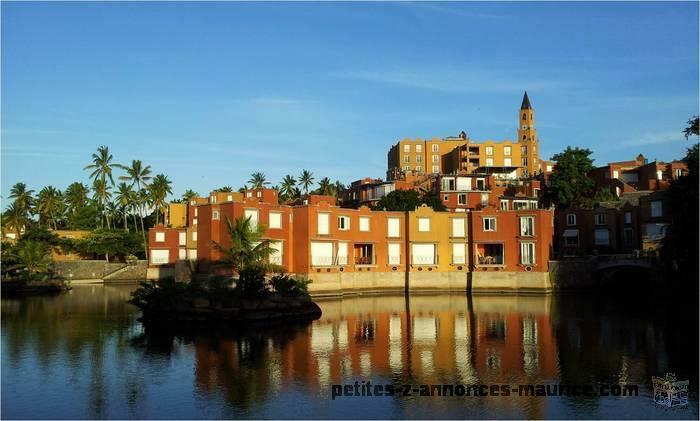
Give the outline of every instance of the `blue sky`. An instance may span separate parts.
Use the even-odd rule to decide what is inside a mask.
[[[688,144],[680,133],[687,119],[698,112],[698,3],[323,3],[2,3],[2,194],[5,199],[12,184],[22,180],[36,191],[48,183],[62,189],[74,181],[87,181],[88,172],[82,170],[98,145],[108,145],[118,163],[139,159],[168,175],[178,196],[188,187],[204,194],[221,185],[243,186],[253,171],[263,171],[274,184],[288,173],[296,175],[303,169],[347,183],[366,176],[384,177],[388,147],[403,137],[445,137],[466,129],[472,139],[515,139],[523,90],[527,90],[535,109],[543,159],[570,145],[592,148],[596,164],[632,158],[641,152],[650,159],[669,160],[682,157]]]

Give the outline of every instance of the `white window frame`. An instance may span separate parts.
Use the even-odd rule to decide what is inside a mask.
[[[431,221],[429,217],[418,217],[418,232],[430,232],[431,225]]]
[[[509,201],[507,200],[500,200],[500,210],[508,211],[509,209]]]
[[[187,258],[187,252],[186,248],[179,248],[178,251],[178,260],[186,260]]]
[[[485,155],[489,156],[493,156],[494,154],[494,150],[493,146],[486,146],[485,149]]]
[[[566,215],[566,225],[569,226],[574,226],[578,223],[577,222],[576,214],[570,213]]]
[[[458,217],[460,218],[451,218],[451,229],[452,237],[457,238],[462,238],[466,237],[466,222],[464,218]]]
[[[497,221],[496,217],[483,217],[482,220],[482,230],[485,232],[495,232],[497,229]]]
[[[505,157],[504,160],[504,166],[507,167],[511,167],[512,165],[512,159],[509,157]]]
[[[494,163],[493,158],[486,158],[486,161],[485,166],[490,167],[494,166]]]
[[[605,213],[597,213],[594,215],[594,219],[595,225],[601,226],[602,225],[607,225],[607,214]]]
[[[165,232],[161,232],[163,231],[159,232],[156,232],[155,235],[155,242],[165,242]]]
[[[439,145],[437,144],[432,144],[432,152],[439,152]]]
[[[151,249],[150,258],[149,264],[154,265],[160,265],[169,263],[169,249]]]
[[[440,156],[438,154],[434,154],[433,156],[432,154],[432,162],[435,163],[439,163],[440,161]]]
[[[452,264],[466,264],[466,243],[452,243]]]
[[[317,215],[317,235],[330,235],[330,214],[326,212],[319,212]]]
[[[467,200],[467,194],[465,193],[460,193],[462,194],[458,194],[458,205],[467,205],[468,201]]]
[[[198,233],[197,231],[193,231],[192,234],[192,241],[197,241]]]
[[[432,165],[432,171],[434,174],[438,174],[440,171],[440,170],[438,165],[434,165],[433,167]]]
[[[244,209],[244,216],[245,218],[249,218],[250,216],[251,228],[256,229],[258,225],[259,221],[259,213],[257,209]]]
[[[366,216],[360,216],[359,219],[359,231],[364,232],[369,232],[370,230],[370,217]]]
[[[532,216],[523,216],[519,217],[520,227],[520,237],[533,237],[535,234],[535,218]]]
[[[410,153],[410,144],[404,144],[404,153]]]
[[[344,215],[339,215],[337,220],[338,228],[339,231],[346,231],[350,230],[350,216]]]
[[[317,242],[312,240],[310,247],[310,257],[312,266],[332,266],[334,261],[333,250],[333,242],[321,241]],[[314,248],[319,248],[315,251],[322,251],[325,253],[318,253],[314,252]],[[319,250],[322,245],[324,250]],[[326,252],[330,251],[330,255]]]
[[[212,220],[220,220],[220,214],[219,210],[212,210]]]
[[[387,238],[401,238],[400,227],[400,218],[394,217],[387,217]]]
[[[437,261],[436,256],[436,250],[437,248],[435,243],[412,243],[411,246],[411,265],[435,265]],[[432,255],[430,256],[426,253],[415,253],[418,251],[427,251],[428,247],[432,247]]]
[[[387,249],[388,257],[388,265],[401,265],[401,249],[402,243],[388,243],[388,251]]]
[[[281,229],[282,227],[282,214],[281,212],[277,212],[271,211],[269,214],[269,227],[267,228],[274,229]]]
[[[511,146],[504,146],[503,150],[504,152],[504,156],[510,156],[512,155],[512,151]]]
[[[337,243],[336,256],[336,264],[342,266],[348,265],[348,242],[342,241]]]
[[[186,231],[180,231],[178,234],[178,244],[181,245],[186,245],[187,239]]]
[[[536,247],[535,242],[520,242],[520,262],[522,265],[531,266],[536,264]]]
[[[415,152],[418,153],[422,153],[422,145],[420,144],[416,144],[415,147]]]

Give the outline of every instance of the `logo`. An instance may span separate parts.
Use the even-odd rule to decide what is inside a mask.
[[[677,381],[675,373],[666,373],[664,377],[652,377],[654,393],[654,402],[660,405],[669,407],[686,406],[688,405],[688,396],[689,380]]]

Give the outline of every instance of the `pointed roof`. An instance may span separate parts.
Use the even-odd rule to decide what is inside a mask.
[[[521,110],[528,109],[532,109],[528,96],[526,91],[525,91],[522,104],[521,106]]]

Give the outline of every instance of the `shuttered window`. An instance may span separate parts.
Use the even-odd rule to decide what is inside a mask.
[[[311,264],[314,266],[329,266],[333,264],[333,243],[329,242],[311,242]]]
[[[435,264],[435,244],[412,244],[412,264],[417,265],[431,265]]]
[[[465,237],[465,219],[461,218],[452,218],[452,236],[455,237]]]
[[[388,260],[390,265],[396,265],[400,264],[401,260],[401,244],[397,243],[388,243]]]
[[[317,216],[318,230],[318,234],[321,235],[328,235],[329,233],[329,214],[327,213],[319,213]]]
[[[452,243],[452,258],[453,256],[452,264],[465,264],[466,260],[466,248],[464,243]]]
[[[387,236],[397,238],[395,237],[400,237],[400,222],[399,218],[388,218],[387,221],[388,227],[388,231]]]
[[[167,264],[169,261],[169,250],[151,250],[151,259],[150,263],[156,265],[163,264]]]

